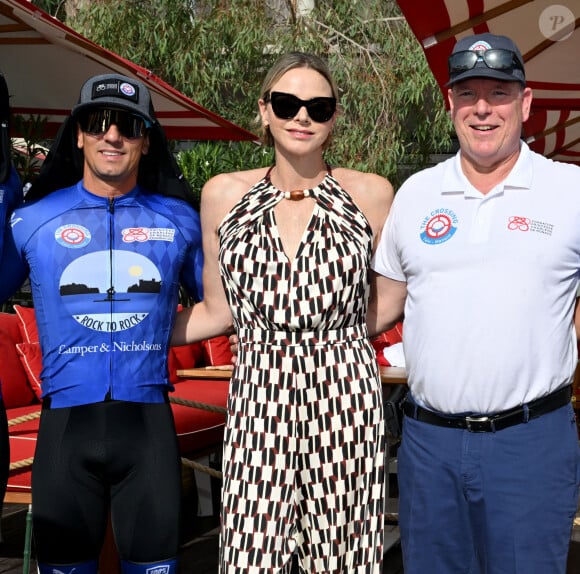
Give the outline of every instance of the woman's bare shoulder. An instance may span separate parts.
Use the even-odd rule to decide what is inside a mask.
[[[379,237],[393,200],[394,196],[393,186],[386,178],[374,173],[363,172],[346,168],[338,168],[333,170],[333,174],[343,189],[347,192],[362,211],[372,226],[375,239]]]
[[[267,168],[259,168],[255,169],[219,174],[208,180],[204,186],[203,191],[211,190],[213,192],[218,191],[224,193],[235,193],[241,190],[245,192],[256,183],[262,179],[267,172]]]
[[[218,225],[254,184],[261,180],[267,172],[267,168],[259,168],[257,169],[218,174],[207,181],[204,186],[201,193],[201,202],[202,224],[204,221],[212,228],[217,229]]]
[[[262,179],[267,172],[267,168],[256,169],[219,174],[213,177],[206,182],[202,190],[202,202],[215,201],[232,205],[238,201],[252,186]]]
[[[370,195],[368,194],[376,195],[378,199],[392,199],[393,193],[393,187],[387,178],[374,173],[360,171],[352,169],[339,167],[333,169],[333,175],[345,190],[354,196],[361,194]]]

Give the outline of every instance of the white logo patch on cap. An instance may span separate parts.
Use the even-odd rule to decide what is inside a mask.
[[[490,44],[482,40],[479,40],[479,41],[470,46],[469,50],[472,51],[484,51],[488,50],[492,48]]]

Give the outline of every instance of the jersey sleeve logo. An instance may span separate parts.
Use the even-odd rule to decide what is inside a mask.
[[[13,212],[10,217],[10,225],[12,229],[17,223],[24,221],[23,220],[21,217],[15,216],[17,215]]]

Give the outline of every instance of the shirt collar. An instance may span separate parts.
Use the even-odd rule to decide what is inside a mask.
[[[477,197],[481,198],[482,194],[471,184],[465,176],[461,167],[460,156],[460,150],[455,156],[446,162],[444,169],[443,179],[441,187],[441,193],[447,195],[457,195],[462,194],[468,197]],[[516,189],[527,190],[531,189],[533,172],[531,151],[525,142],[521,140],[520,153],[516,163],[504,181],[496,186],[496,190]]]

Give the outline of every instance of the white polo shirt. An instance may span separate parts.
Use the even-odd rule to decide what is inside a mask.
[[[407,283],[403,340],[410,390],[419,404],[444,413],[472,412],[489,414],[511,408],[543,396],[572,381],[577,361],[577,343],[573,322],[574,305],[580,277],[580,167],[551,161],[533,152],[523,142],[516,166],[503,182],[484,196],[470,184],[461,170],[459,155],[409,178],[397,193],[373,263],[374,269],[384,276]]]

